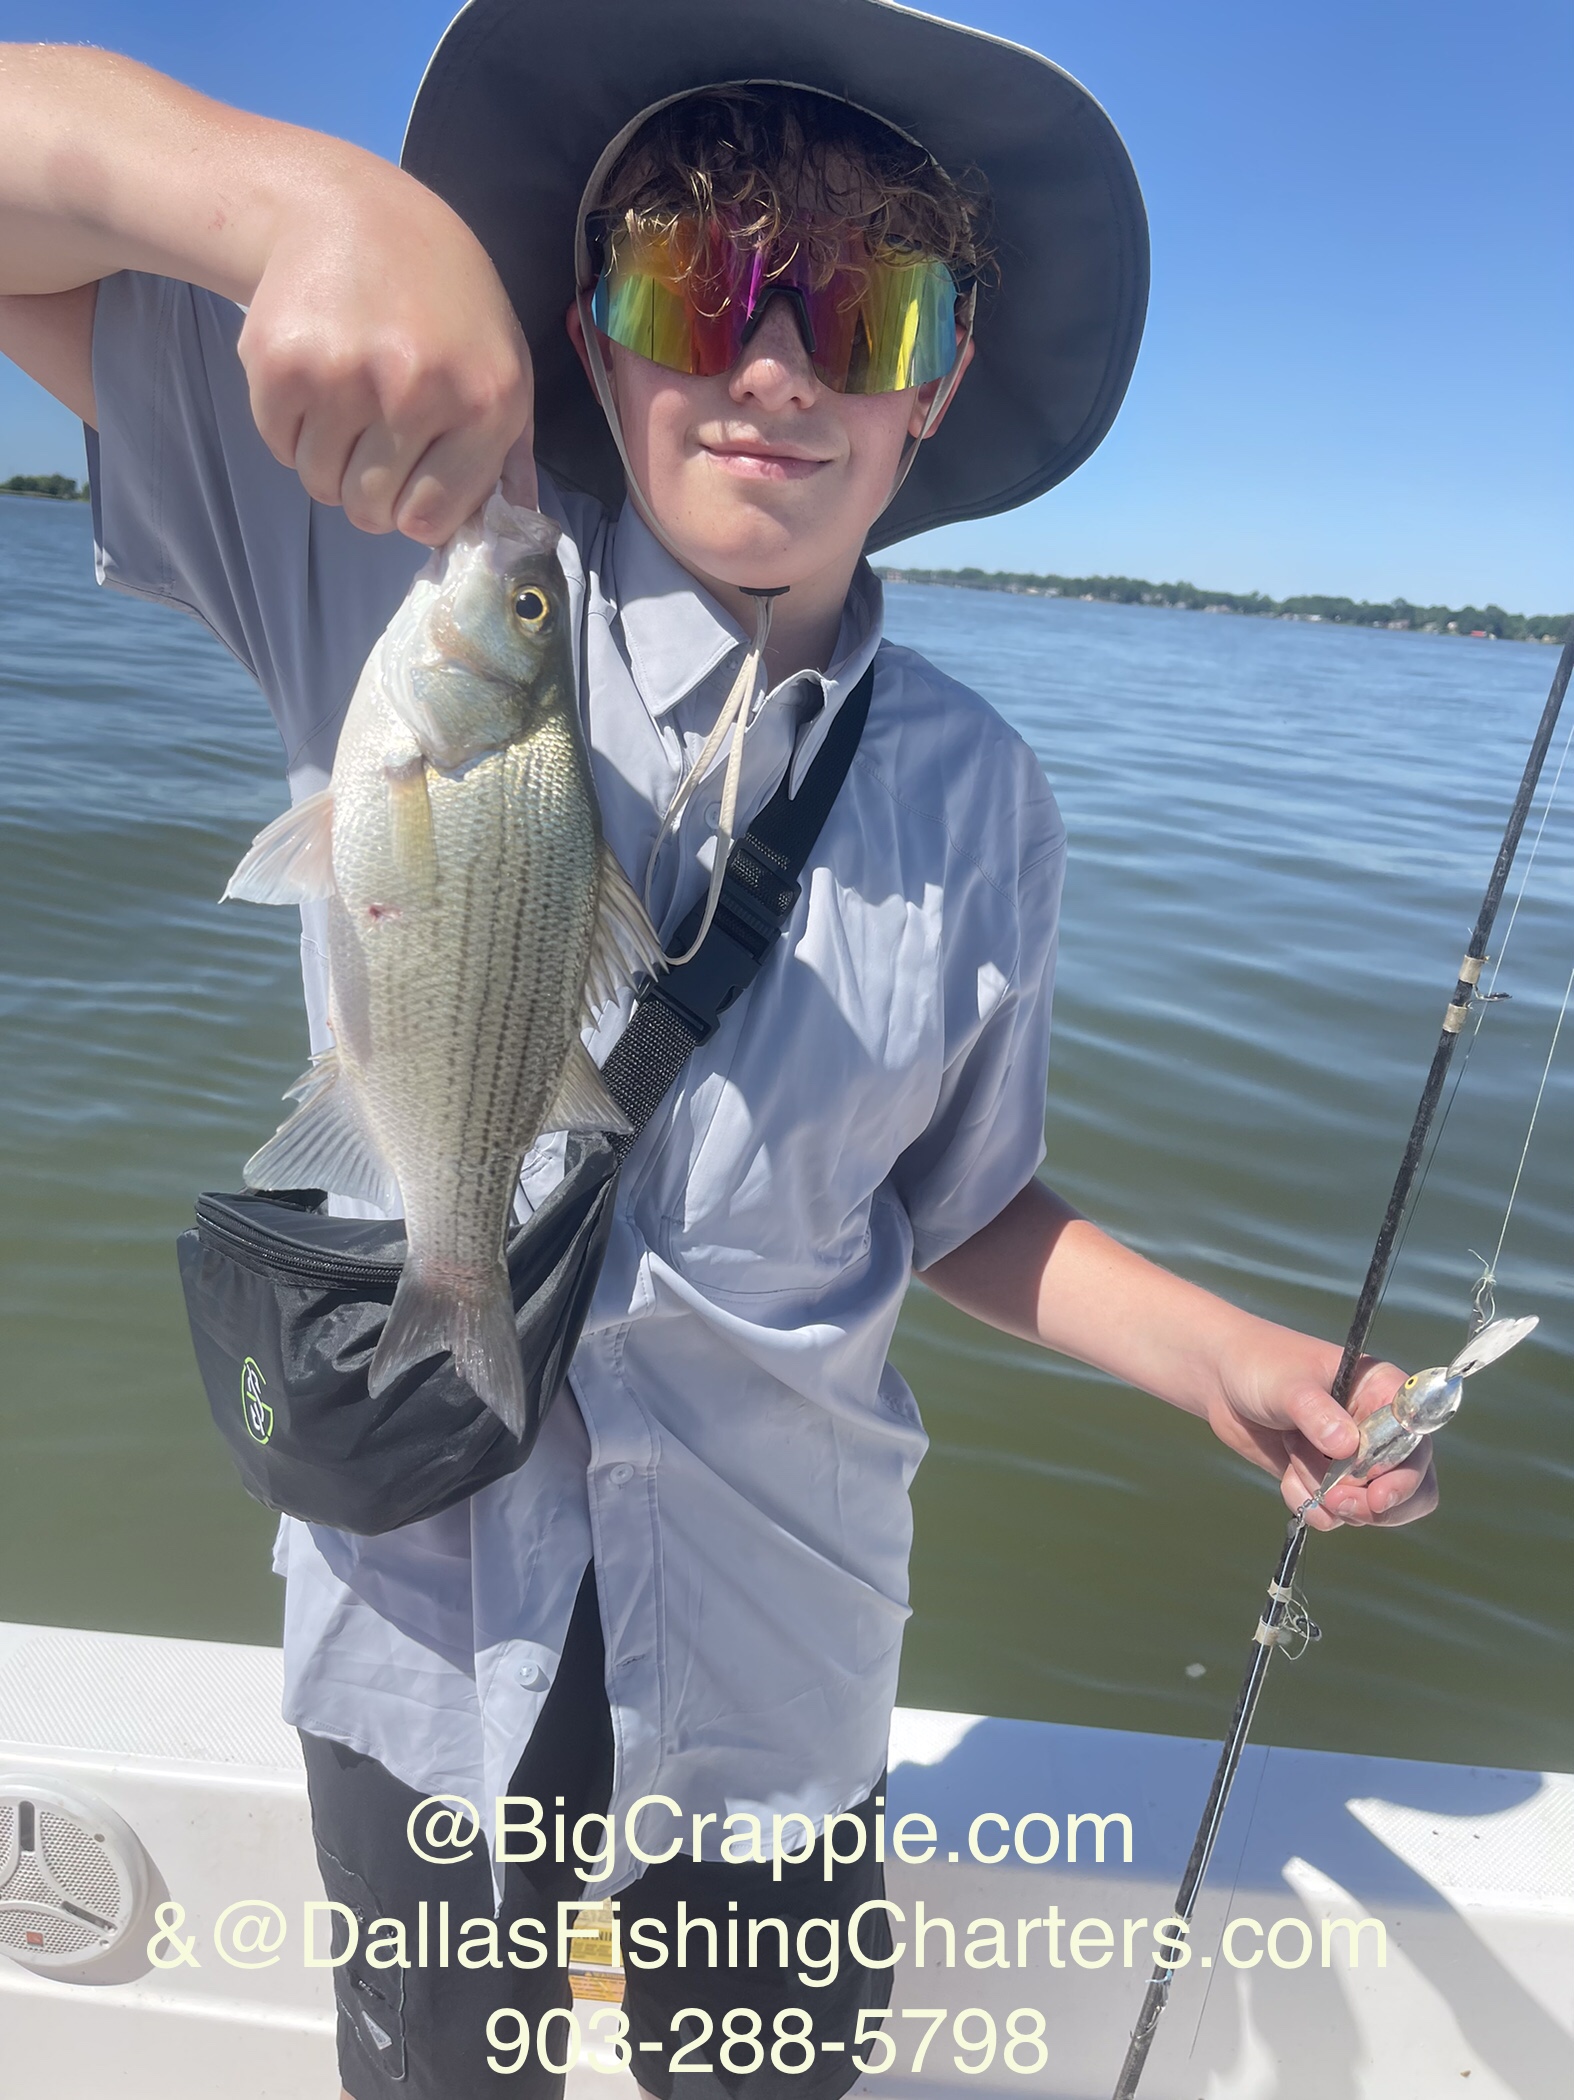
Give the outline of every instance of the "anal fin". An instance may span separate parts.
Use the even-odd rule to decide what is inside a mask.
[[[222,898],[285,905],[317,900],[333,894],[332,831],[333,798],[331,786],[303,799],[270,823],[255,839],[229,880]]]
[[[331,1050],[318,1057],[285,1098],[298,1098],[300,1107],[246,1164],[242,1174],[247,1187],[266,1189],[317,1188],[370,1203],[385,1212],[398,1213],[401,1201],[397,1178],[382,1156],[345,1080],[337,1051]]]
[[[545,1131],[597,1131],[628,1134],[632,1127],[606,1090],[598,1069],[581,1042],[576,1039],[569,1050],[554,1099],[547,1110],[542,1126]]]

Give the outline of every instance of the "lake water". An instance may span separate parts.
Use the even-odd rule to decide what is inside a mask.
[[[1058,792],[1071,837],[1045,1172],[1075,1203],[1144,1252],[1274,1318],[1341,1338],[1554,658],[1550,649],[896,586],[887,626],[986,694],[1032,743]],[[193,622],[94,588],[86,507],[0,499],[0,883],[5,897],[0,1108],[0,1618],[274,1641],[282,1591],[267,1567],[273,1520],[243,1496],[207,1418],[185,1331],[171,1245],[199,1188],[232,1186],[306,1052],[290,916],[216,905],[242,847],[283,801],[279,744],[250,681]],[[915,1488],[918,1534],[903,1699],[924,1705],[1208,1736],[1222,1731],[1284,1522],[1272,1487],[1188,1417],[987,1330],[915,1288],[895,1348],[934,1441]],[[1573,1055],[1554,1066],[1500,1271],[1500,1310],[1540,1312],[1543,1328],[1501,1370],[1481,1375],[1440,1445],[1442,1508],[1421,1526],[1314,1539],[1302,1578],[1325,1639],[1298,1667],[1275,1667],[1258,1727],[1262,1739],[1430,1758],[1574,1768]],[[1405,1246],[1374,1345],[1413,1366],[1448,1358],[1462,1339],[1473,1275],[1496,1235],[1574,951],[1574,788],[1549,821],[1501,981]]]

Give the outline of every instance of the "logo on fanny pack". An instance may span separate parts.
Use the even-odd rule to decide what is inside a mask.
[[[266,1381],[256,1361],[248,1356],[243,1365],[241,1375],[241,1393],[243,1418],[249,1435],[260,1445],[266,1445],[271,1437],[274,1419],[273,1410],[261,1395]]]

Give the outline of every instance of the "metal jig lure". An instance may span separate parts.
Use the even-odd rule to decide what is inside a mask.
[[[1318,1506],[1333,1487],[1347,1477],[1361,1484],[1378,1471],[1397,1465],[1413,1453],[1425,1437],[1445,1426],[1459,1409],[1464,1379],[1501,1358],[1539,1325],[1538,1316],[1496,1320],[1470,1340],[1449,1365],[1414,1373],[1399,1389],[1390,1402],[1362,1420],[1357,1453],[1330,1466],[1316,1494],[1303,1503],[1299,1516]]]

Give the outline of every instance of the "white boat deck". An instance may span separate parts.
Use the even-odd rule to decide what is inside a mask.
[[[1141,2090],[1154,2100],[1567,2100],[1574,2091],[1574,1777],[1254,1747],[1247,1751],[1196,1924]],[[46,1975],[0,1953],[0,2089],[8,2100],[329,2100],[336,2091],[330,1975],[301,1961],[302,1906],[319,1897],[296,1737],[279,1719],[280,1657],[269,1649],[0,1624],[0,1801],[18,1785],[83,1795],[119,1813],[145,1851],[150,1883],[141,1921],[111,1955],[72,1976]],[[1190,1740],[899,1709],[893,1725],[887,1819],[924,1814],[936,1825],[935,1858],[886,1870],[906,1954],[894,1968],[893,2067],[860,2080],[859,2094],[1005,2093],[1045,2100],[1098,2100],[1110,2091],[1152,1960],[1151,1924],[1166,1916],[1211,1774],[1217,1746]],[[236,1967],[213,1952],[219,1914],[237,1903],[275,1905],[288,1937],[270,1966]],[[158,1905],[178,1902],[199,1966],[155,1967],[146,1952]],[[630,2100],[629,2077],[592,2047],[569,2075],[569,2100]],[[976,1850],[992,1851],[1021,1826],[1024,1850],[1046,1849],[1052,1820],[1058,1854],[1044,1865],[972,1858],[968,1832],[980,1816]],[[1093,1823],[1078,1825],[1079,1858],[1067,1859],[1071,1817],[1130,1818],[1130,1862],[1118,1824],[1106,1824],[1102,1864]],[[969,2047],[985,2035],[994,2021],[994,2060],[974,2072]],[[931,1921],[922,1968],[912,1945],[918,1904]],[[1056,1967],[1047,1929],[1019,1930],[1059,1912]],[[0,1922],[11,1865],[0,1836]],[[944,2010],[919,2074],[915,2050]],[[1021,2041],[1007,2064],[1008,2024],[1015,2012]],[[1350,1967],[1351,1927],[1369,1921]]]

